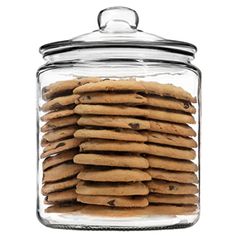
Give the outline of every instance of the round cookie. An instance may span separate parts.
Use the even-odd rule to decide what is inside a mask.
[[[72,161],[74,156],[79,152],[76,150],[68,150],[63,152],[62,152],[54,156],[50,157],[49,157],[45,159],[44,160],[42,164],[44,172],[46,169],[47,171],[47,169],[57,165],[65,162]]]
[[[79,210],[84,205],[77,203],[73,203],[67,204],[69,203],[65,204],[65,203],[63,204],[57,204],[47,207],[45,210],[46,213],[71,213]]]
[[[79,84],[79,80],[75,79],[71,80],[61,81],[58,81],[42,88],[42,96],[44,100],[52,99],[52,98],[63,95],[68,94],[68,93],[71,94],[74,88],[76,88]]]
[[[50,131],[46,133],[42,136],[42,141],[45,140],[47,142],[52,142],[60,140],[65,138],[72,137],[73,137],[75,132],[78,128],[79,127],[73,126],[65,126],[67,127],[62,127],[62,128],[51,131]]]
[[[190,205],[178,206],[166,204],[158,205],[150,205],[146,207],[142,208],[129,208],[125,207],[121,208],[121,207],[113,208],[106,206],[84,205],[78,210],[78,213],[84,215],[96,216],[103,217],[115,217],[113,218],[122,217],[139,217],[143,218],[145,216],[151,216],[156,215],[154,216],[165,215],[175,216],[178,215],[189,215],[197,213],[198,208],[194,205]]]
[[[147,120],[118,116],[107,116],[99,115],[101,116],[91,115],[82,115],[78,120],[78,122],[77,122],[79,126],[89,126],[108,127],[123,128],[137,130],[146,130],[157,131],[163,133],[174,134],[184,136],[196,136],[196,132],[189,126],[185,124],[180,124],[163,122],[159,121]]]
[[[77,103],[86,104],[120,104],[141,105],[147,105],[155,107],[163,108],[181,111],[191,113],[196,113],[196,109],[193,107],[191,103],[186,101],[169,98],[165,98],[157,96],[150,96],[141,94],[133,93],[117,93],[97,92],[94,92],[90,93],[85,93],[81,94],[79,98]]]
[[[41,132],[47,132],[57,128],[59,128],[72,125],[76,125],[78,120],[78,116],[77,115],[74,115],[70,116],[59,118],[54,119],[50,120],[45,124],[41,127]]]
[[[196,172],[198,169],[197,165],[194,163],[188,160],[177,160],[170,158],[166,158],[155,156],[146,156],[145,158],[148,160],[150,167],[155,168],[163,169],[168,170],[177,171],[192,172]]]
[[[174,146],[180,147],[193,148],[197,147],[197,144],[195,140],[191,138],[168,134],[161,133],[157,132],[144,131],[140,133],[147,137],[147,142],[162,144]]]
[[[49,194],[49,193],[63,190],[71,188],[77,185],[78,181],[77,178],[73,178],[71,179],[67,179],[59,182],[53,183],[47,183],[43,185],[41,191],[42,189],[42,194],[45,195]]]
[[[116,196],[98,196],[82,195],[78,195],[77,197],[77,201],[88,204],[95,205],[101,205],[115,207],[144,207],[148,206],[148,201],[146,197],[136,196],[132,197]]]
[[[156,82],[148,82],[132,80],[104,80],[106,81],[101,81],[94,84],[92,83],[86,84],[82,86],[76,88],[73,92],[75,93],[79,93],[103,91],[128,91],[143,92],[149,94],[154,94],[162,96],[166,96],[184,100],[191,102],[196,102],[196,98],[192,96],[189,92],[185,91],[183,88],[175,86],[171,84],[163,84]]]
[[[145,169],[149,167],[149,162],[144,158],[140,156],[136,155],[115,155],[99,154],[85,153],[81,153],[74,156],[74,163],[87,165],[104,166],[124,167]]]
[[[74,108],[74,112],[81,115],[85,114],[98,115],[110,115],[131,116],[136,116],[145,117],[150,119],[154,119],[171,122],[180,123],[184,123],[195,124],[196,122],[194,118],[191,114],[184,113],[180,113],[153,108],[153,109],[142,108],[117,105],[95,105],[79,104]]]
[[[54,111],[47,113],[41,117],[42,122],[43,121],[47,121],[58,118],[69,116],[74,114],[74,113],[73,109],[63,109],[65,110]]]
[[[176,195],[180,194],[183,195],[190,194],[194,194],[198,193],[198,189],[196,185],[192,184],[187,184],[172,182],[165,181],[159,180],[153,180],[149,182],[147,182],[147,185],[151,193],[171,194],[176,194]]]
[[[75,104],[75,101],[78,97],[78,95],[72,94],[73,95],[69,95],[55,98],[51,100],[50,100],[42,105],[41,110],[42,108],[42,111],[46,112],[46,111],[62,109],[69,105],[74,104]]]
[[[68,139],[51,143],[47,145],[44,149],[42,155],[41,153],[41,158],[45,158],[53,154],[59,153],[66,150],[77,148],[79,148],[79,145],[81,142],[82,141],[76,138],[70,138],[72,139]]]
[[[80,126],[91,126],[106,127],[123,128],[136,130],[149,129],[150,129],[150,126],[149,121],[135,118],[124,117],[120,116],[106,116],[100,115],[102,116],[90,115],[82,115],[78,120],[77,124]]]
[[[44,170],[43,177],[43,182],[46,183],[53,182],[65,179],[77,175],[82,168],[80,165],[69,163],[64,163],[49,169],[45,171]]]
[[[139,133],[139,132],[132,130],[111,130],[103,128],[104,129],[81,129],[77,130],[74,134],[74,137],[82,139],[94,138],[103,139],[108,139],[117,140],[130,141],[145,142],[148,140],[146,136]]]
[[[192,205],[193,204],[197,204],[198,202],[198,197],[195,195],[178,195],[162,194],[152,193],[147,196],[149,203],[155,203],[159,204],[163,203],[168,204],[173,204],[180,205],[185,204],[189,205],[188,204]]]
[[[135,169],[111,169],[105,170],[97,168],[87,168],[89,169],[83,168],[77,176],[78,179],[83,180],[90,181],[109,182],[129,182],[146,181],[151,180],[151,176],[147,173],[141,170]]]
[[[172,181],[180,183],[197,183],[198,181],[198,179],[195,173],[183,172],[169,171],[158,169],[149,169],[148,168],[147,173],[149,173],[152,178],[153,179],[157,179],[161,180]]]
[[[169,157],[179,159],[194,159],[196,155],[195,151],[191,149],[183,149],[166,146],[155,145],[142,143],[134,142],[117,141],[103,140],[90,140],[84,142],[80,144],[80,150],[83,151],[108,151],[129,152],[142,153],[154,155],[161,156]]]
[[[129,183],[103,183],[95,182],[79,181],[77,185],[76,192],[78,194],[87,195],[91,195],[95,196],[99,195],[112,196],[123,196],[142,195],[146,195],[150,192],[147,186],[141,182]]]
[[[76,201],[77,197],[77,195],[75,191],[75,189],[70,189],[66,190],[57,192],[49,193],[45,198],[45,203],[48,204],[54,204],[58,203],[71,202]]]

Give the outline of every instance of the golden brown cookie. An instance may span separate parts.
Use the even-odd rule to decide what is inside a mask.
[[[185,194],[183,195],[190,194],[194,194],[198,193],[198,189],[196,185],[192,184],[185,184],[181,183],[171,182],[160,180],[153,180],[149,182],[147,182],[147,185],[151,193],[171,194]]]
[[[80,165],[69,163],[64,163],[49,169],[43,172],[43,181],[44,183],[53,182],[65,179],[71,177],[76,176],[82,168]]]
[[[170,181],[181,183],[197,183],[198,181],[198,179],[195,173],[184,172],[174,171],[170,171],[158,169],[155,169],[152,168],[147,170],[147,172],[151,175],[152,179],[156,179]]]
[[[60,153],[54,156],[50,157],[49,157],[45,159],[44,160],[42,166],[43,164],[43,170],[45,170],[49,168],[65,162],[72,161],[74,156],[78,153],[78,150],[74,150],[74,149],[72,150],[68,150]]]
[[[174,134],[184,136],[196,136],[196,132],[189,126],[185,124],[180,124],[157,121],[133,118],[118,116],[107,116],[99,115],[101,116],[91,115],[82,115],[78,120],[78,122],[77,122],[79,126],[89,126],[108,127],[123,128],[137,130],[146,130],[157,131],[163,133]]]
[[[74,163],[87,165],[104,166],[111,166],[122,167],[137,168],[144,169],[149,167],[149,162],[144,158],[140,156],[136,155],[115,155],[101,154],[85,153],[81,153],[74,156]]]
[[[75,132],[78,128],[79,127],[73,126],[65,126],[67,127],[62,127],[62,128],[51,131],[50,131],[46,133],[42,136],[42,140],[45,140],[47,142],[52,142],[64,139],[69,137],[73,137]]]
[[[144,94],[130,93],[126,93],[96,92],[92,92],[90,93],[84,93],[80,95],[78,99],[78,103],[85,104],[120,104],[141,105],[147,105],[155,107],[170,109],[175,110],[182,111],[190,113],[196,113],[196,109],[193,107],[191,103],[186,101],[169,98],[166,98],[158,96],[149,96]]]
[[[41,117],[42,122],[43,121],[47,121],[58,118],[69,116],[73,115],[74,113],[73,109],[63,109],[65,110],[54,111],[47,113]]]
[[[70,116],[59,118],[54,119],[50,120],[41,127],[41,132],[45,132],[50,131],[54,129],[63,127],[72,125],[76,125],[79,117],[77,115],[73,115],[71,116]]]
[[[79,181],[76,190],[77,194],[87,195],[91,195],[95,196],[99,195],[112,196],[123,196],[142,195],[146,195],[150,192],[147,186],[141,182],[129,183],[101,183],[95,182]]]
[[[77,122],[79,126],[85,126],[106,127],[123,128],[136,130],[149,129],[150,129],[150,125],[148,120],[144,120],[135,118],[124,117],[120,116],[98,116],[88,115],[84,115],[80,117]]]
[[[70,213],[75,212],[82,208],[83,206],[82,204],[78,203],[74,202],[76,203],[58,204],[57,204],[47,207],[45,210],[46,213]]]
[[[138,196],[101,196],[79,195],[78,193],[77,200],[78,202],[94,205],[99,205],[115,207],[144,207],[148,206],[148,201],[146,197]]]
[[[149,94],[154,94],[162,96],[172,97],[192,102],[196,102],[196,98],[182,88],[180,87],[175,86],[171,84],[163,84],[156,82],[149,82],[130,80],[107,80],[99,82],[93,84],[93,83],[86,84],[82,86],[76,88],[73,92],[75,93],[79,93],[103,91],[128,91],[143,92]]]
[[[67,202],[71,202],[76,201],[77,197],[77,195],[75,191],[75,189],[69,189],[64,191],[49,193],[45,198],[45,203],[48,204],[62,203]]]
[[[188,160],[178,160],[170,158],[166,158],[155,156],[146,156],[145,158],[148,160],[150,167],[155,168],[163,169],[168,170],[179,171],[192,172],[196,172],[198,169],[197,165],[194,163]]]
[[[143,134],[142,135],[147,137],[147,142],[162,144],[174,146],[180,147],[193,148],[197,147],[197,144],[195,140],[191,138],[187,137],[177,136],[178,135],[167,134],[156,132],[147,131],[143,131],[139,133]]]
[[[144,171],[137,169],[117,169],[119,168],[113,169],[101,169],[97,168],[85,168],[82,170],[80,172],[77,176],[78,179],[83,180],[89,181],[110,182],[129,182],[146,181],[151,180],[151,176],[147,173]]]
[[[184,113],[180,113],[172,111],[163,110],[155,108],[151,109],[145,108],[132,107],[117,105],[96,105],[79,104],[74,108],[74,112],[77,114],[84,115],[82,114],[91,115],[113,115],[126,116],[145,117],[150,119],[159,120],[178,123],[184,123],[194,124],[196,123],[194,117],[190,114]]]
[[[131,141],[144,142],[148,141],[146,136],[139,133],[139,132],[132,130],[121,130],[123,129],[115,130],[111,130],[103,128],[101,129],[93,129],[89,128],[91,129],[79,129],[74,133],[74,137],[82,139],[94,138],[103,139],[109,139],[116,140]]]
[[[75,104],[75,101],[78,97],[78,95],[73,94],[71,95],[63,96],[55,98],[43,104],[41,108],[44,112],[52,110],[57,110],[62,109],[69,105],[74,104]]]
[[[60,152],[76,148],[79,148],[79,145],[81,142],[82,141],[76,138],[70,138],[72,139],[68,139],[61,141],[54,142],[47,145],[44,149],[42,155],[41,153],[41,158],[44,158],[49,156],[53,154],[60,153]]]
[[[42,186],[42,194],[45,195],[49,194],[49,193],[63,190],[71,188],[76,186],[78,182],[77,178],[71,178],[73,179],[68,179],[53,183],[47,183]]]
[[[42,89],[42,93],[43,99],[47,100],[48,99],[52,99],[52,98],[66,94],[72,94],[73,89],[75,88],[79,85],[79,81],[77,79],[73,79],[73,80],[62,81],[58,81],[47,86],[46,86]]]
[[[177,205],[188,204],[186,205],[191,204],[193,205],[198,203],[198,197],[195,195],[176,195],[164,194],[152,193],[147,196],[149,203],[154,203],[159,204],[163,203],[168,204],[175,204]]]
[[[195,151],[191,149],[183,149],[166,146],[162,146],[158,145],[141,143],[135,142],[115,141],[107,140],[90,140],[84,142],[80,144],[80,150],[83,151],[108,151],[129,152],[142,153],[154,155],[161,156],[169,157],[179,159],[194,159],[196,155]]]
[[[136,217],[151,216],[156,215],[154,216],[165,215],[169,215],[173,216],[178,215],[187,215],[196,214],[198,209],[197,206],[193,205],[188,205],[178,206],[166,204],[161,204],[159,205],[150,205],[144,208],[124,208],[126,207],[113,208],[106,206],[85,205],[81,207],[78,211],[79,214],[103,217],[115,217],[113,218],[122,217]]]

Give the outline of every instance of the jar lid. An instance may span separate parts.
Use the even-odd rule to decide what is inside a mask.
[[[108,47],[117,48],[137,48],[156,49],[165,51],[171,53],[175,53],[193,57],[197,49],[195,45],[185,42],[165,39],[156,35],[147,33],[137,29],[139,21],[138,15],[136,11],[126,7],[112,7],[102,10],[98,15],[98,21],[99,29],[87,34],[81,35],[72,39],[68,40],[60,41],[47,44],[40,47],[40,52],[44,57],[49,56],[55,54],[62,53],[74,50],[82,49],[95,48],[104,48]]]

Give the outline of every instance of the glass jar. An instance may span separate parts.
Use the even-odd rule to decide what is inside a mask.
[[[37,211],[39,220],[47,226],[58,228],[87,229],[158,229],[187,227],[193,225],[199,218],[200,119],[201,109],[201,72],[191,63],[197,48],[189,43],[165,39],[152,34],[145,33],[137,29],[138,15],[134,10],[123,7],[112,7],[101,11],[98,16],[99,30],[72,39],[43,45],[39,50],[47,62],[37,71],[38,85],[38,188]]]

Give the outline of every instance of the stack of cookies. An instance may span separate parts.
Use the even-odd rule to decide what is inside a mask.
[[[79,116],[77,129],[74,133],[74,137],[78,139],[80,148],[79,152],[74,158],[74,163],[83,167],[77,176],[78,180],[76,191],[77,195],[77,201],[92,206],[113,209],[150,209],[157,214],[181,214],[193,212],[197,209],[198,197],[194,194],[198,193],[197,183],[198,179],[195,173],[198,169],[193,161],[196,155],[195,150],[197,143],[192,137],[197,135],[190,125],[196,124],[193,114],[197,111],[192,104],[196,102],[196,98],[182,88],[173,85],[131,80],[105,80],[94,83],[88,83],[77,87],[73,90],[77,105],[73,110]]]
[[[41,109],[45,114],[40,118],[45,123],[41,128],[42,135],[41,140],[42,151],[41,158],[44,158],[43,165],[43,179],[42,194],[45,195],[45,204],[58,204],[70,202],[76,202],[77,195],[75,192],[75,187],[78,182],[76,176],[79,172],[81,168],[80,166],[73,163],[73,158],[78,152],[80,140],[73,137],[73,135],[77,128],[76,124],[78,119],[78,116],[74,114],[75,101],[79,96],[73,94],[73,89],[81,84],[75,78],[74,80],[60,81],[49,85],[43,88],[42,92],[42,96],[45,102],[41,107]]]

